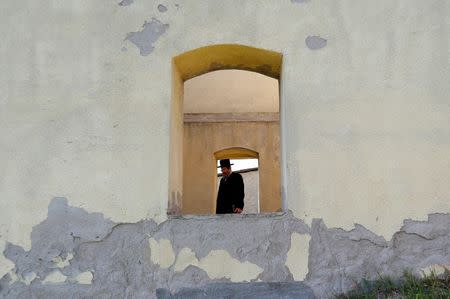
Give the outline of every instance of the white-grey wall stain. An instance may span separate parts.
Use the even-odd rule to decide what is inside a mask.
[[[157,19],[153,17],[150,22],[145,21],[142,31],[128,33],[125,40],[128,40],[138,47],[142,56],[146,56],[153,52],[154,48],[153,44],[159,39],[159,37],[165,33],[169,27],[169,24],[164,24]]]

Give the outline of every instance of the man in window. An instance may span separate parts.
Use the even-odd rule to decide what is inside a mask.
[[[216,214],[238,213],[242,213],[244,205],[244,185],[242,176],[238,173],[233,173],[231,169],[230,159],[225,159],[220,161],[220,165],[222,173],[222,178],[220,182],[217,198],[216,210]]]

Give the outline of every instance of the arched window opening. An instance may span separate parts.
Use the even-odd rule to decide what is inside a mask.
[[[243,211],[244,214],[255,214],[260,213],[259,192],[260,187],[259,184],[259,155],[257,152],[243,148],[229,148],[213,153],[216,159],[217,177],[215,192],[217,194],[222,174],[219,163],[221,159],[230,159],[232,166],[232,171],[240,174],[243,178],[245,190],[245,205]]]
[[[215,210],[218,182],[217,161],[224,158],[243,160],[256,159],[257,166],[245,169],[232,169],[236,171],[257,172],[255,192],[249,190],[255,183],[254,174],[252,183],[248,183],[248,205],[250,213],[281,211],[280,153],[279,92],[279,80],[281,65],[281,54],[275,52],[239,45],[216,45],[197,49],[177,56],[173,61],[173,75],[171,129],[170,176],[169,189],[170,194],[168,212],[175,215],[186,214],[214,214]],[[256,199],[251,205],[251,197]],[[252,211],[250,205],[255,207]]]

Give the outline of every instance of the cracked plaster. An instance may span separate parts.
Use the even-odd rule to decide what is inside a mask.
[[[325,298],[347,290],[361,277],[369,279],[382,275],[401,275],[404,268],[411,268],[417,273],[431,265],[450,265],[450,233],[449,228],[450,214],[431,214],[427,221],[405,220],[403,228],[388,241],[359,225],[349,232],[338,228],[327,228],[323,220],[315,219],[310,227],[289,213],[261,215],[236,215],[193,217],[174,217],[158,225],[152,219],[135,223],[114,223],[97,213],[88,213],[80,208],[70,207],[64,198],[54,198],[49,207],[48,218],[33,228],[31,249],[27,251],[16,245],[7,243],[4,256],[14,262],[14,269],[0,279],[0,295],[7,298],[34,297],[58,298],[71,294],[75,297],[87,297],[154,298],[159,294],[161,298],[176,298],[177,294],[194,294],[201,291],[212,294],[220,290],[227,292],[235,287],[232,282],[250,281],[239,286],[246,290],[273,289],[266,283],[283,282],[281,292],[294,288],[296,292],[313,292],[316,296]],[[157,252],[159,261],[169,247],[174,254],[163,267],[155,262],[153,255]],[[295,285],[294,280],[303,279],[301,287]]]

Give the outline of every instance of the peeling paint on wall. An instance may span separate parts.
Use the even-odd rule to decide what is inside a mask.
[[[52,259],[52,260],[55,264],[55,266],[59,268],[63,268],[70,265],[70,261],[73,257],[73,255],[72,253],[68,253],[66,258],[64,260],[61,256],[57,256]]]
[[[241,263],[239,260],[232,258],[228,252],[224,250],[215,250],[210,252],[207,256],[199,261],[199,267],[207,272],[209,277],[213,279],[224,278],[229,278],[232,282],[236,282],[249,281],[257,278],[260,273],[264,272],[262,268],[254,264],[247,261]]]
[[[309,243],[311,237],[307,234],[299,234],[294,232],[291,236],[291,246],[287,254],[286,265],[289,269],[293,276],[294,280],[300,281],[304,280],[308,272]]]
[[[359,279],[390,275],[394,277],[401,275],[406,267],[418,272],[424,269],[438,269],[438,265],[450,265],[450,253],[445,249],[450,248],[450,214],[431,214],[427,221],[405,220],[403,227],[389,242],[358,224],[351,232],[336,228],[327,228],[321,219],[314,220],[311,229],[301,220],[288,213],[261,215],[238,215],[175,217],[158,225],[152,220],[130,223],[114,224],[97,213],[88,213],[81,209],[68,206],[66,199],[56,198],[50,203],[48,218],[33,228],[31,250],[25,251],[22,247],[8,243],[4,252],[5,256],[14,263],[14,269],[0,279],[0,296],[15,298],[29,298],[35,296],[45,298],[60,298],[69,293],[76,297],[99,297],[103,296],[125,298],[132,295],[144,297],[160,289],[164,296],[197,285],[205,286],[203,290],[209,292],[220,290],[226,292],[236,286],[228,283],[244,281],[252,283],[238,286],[252,291],[252,287],[274,289],[267,282],[285,282],[284,291],[293,290],[310,294],[311,290],[320,298],[348,290]],[[289,284],[294,279],[303,279],[303,285]],[[266,284],[255,285],[257,280]],[[194,293],[202,290],[190,289]]]
[[[181,272],[185,270],[189,265],[198,266],[199,262],[193,251],[189,248],[182,248],[178,254],[175,265],[174,266],[174,271],[177,272]]]
[[[154,238],[149,239],[149,244],[151,251],[151,259],[154,264],[158,265],[162,268],[169,268],[173,264],[175,260],[175,256],[170,240],[164,239],[157,241]]]
[[[30,285],[34,280],[35,279],[37,278],[37,274],[34,272],[28,272],[30,273],[25,273],[23,276],[23,280],[22,280],[26,285]]]
[[[91,284],[93,279],[93,273],[90,271],[85,271],[87,272],[83,272],[77,275],[75,279],[79,284]]]
[[[441,276],[442,275],[446,273],[450,273],[450,265],[440,264],[433,264],[431,265],[426,267],[420,270],[420,273],[422,277],[427,277],[431,275]]]
[[[60,270],[54,270],[54,271],[47,275],[43,281],[42,283],[44,284],[48,284],[61,283],[66,281],[67,277],[60,272]]]
[[[312,50],[315,50],[320,49],[326,46],[327,44],[327,40],[319,36],[308,36],[305,40],[305,42],[308,48]]]
[[[122,6],[127,6],[131,5],[134,1],[135,0],[123,0],[117,5]]]
[[[241,263],[239,260],[232,258],[228,252],[223,250],[213,250],[205,257],[199,260],[195,257],[195,253],[189,248],[183,248],[178,255],[174,270],[177,272],[182,272],[190,265],[198,267],[206,271],[208,275],[211,279],[228,278],[233,282],[237,282],[250,281],[257,278],[259,274],[263,272],[263,269],[258,266],[247,261]]]
[[[0,254],[0,277],[2,277],[11,271],[14,267],[14,263],[10,260],[3,256],[5,255],[1,254]],[[4,250],[4,248],[0,247],[0,253],[2,253]]]
[[[158,19],[152,18],[150,22],[145,21],[142,31],[128,33],[125,39],[130,41],[137,47],[138,47],[142,56],[146,56],[153,52],[154,48],[153,44],[159,39],[159,37],[165,33],[169,27],[169,24],[165,24],[161,23]]]

